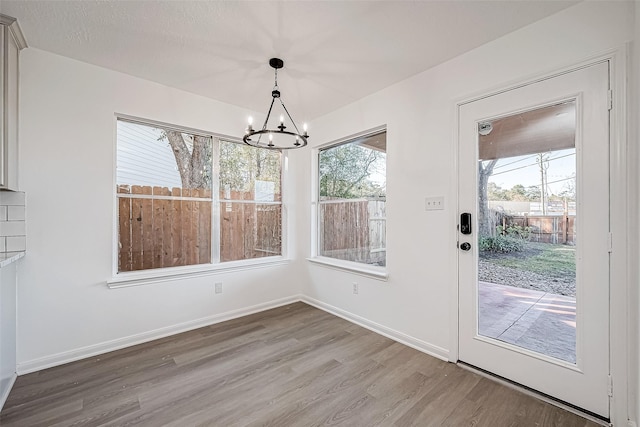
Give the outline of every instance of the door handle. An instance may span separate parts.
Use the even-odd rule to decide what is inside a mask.
[[[460,249],[464,251],[469,251],[471,247],[470,243],[466,242],[462,242],[464,243],[460,244]]]
[[[468,235],[472,233],[471,224],[471,214],[469,213],[462,213],[460,217],[460,232],[463,234]]]

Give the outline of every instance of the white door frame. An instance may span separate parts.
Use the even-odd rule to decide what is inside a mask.
[[[451,175],[452,191],[451,199],[455,201],[455,209],[451,209],[452,224],[458,224],[458,181],[459,165],[457,161],[460,141],[459,128],[460,115],[459,110],[462,105],[504,92],[574,71],[606,60],[610,61],[610,88],[613,94],[613,100],[610,118],[610,186],[611,230],[613,237],[610,265],[610,372],[612,379],[612,393],[610,412],[611,422],[616,426],[626,426],[629,418],[629,409],[634,407],[628,400],[633,394],[628,392],[630,353],[629,345],[636,343],[637,338],[631,336],[632,329],[629,324],[629,316],[633,311],[633,302],[629,297],[631,284],[628,278],[633,277],[629,269],[633,266],[629,259],[631,241],[628,240],[630,200],[635,200],[636,184],[628,179],[629,162],[633,161],[633,157],[627,155],[627,86],[626,82],[627,68],[628,44],[619,48],[548,73],[540,74],[514,82],[460,100],[454,103],[455,117],[454,141],[452,155],[456,162]],[[450,337],[449,360],[455,364],[458,360],[459,347],[458,266],[458,252],[456,245],[459,234],[451,229],[451,235],[456,237],[450,244],[456,267],[450,292]]]

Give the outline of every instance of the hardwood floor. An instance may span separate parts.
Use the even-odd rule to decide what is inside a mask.
[[[260,313],[19,377],[0,415],[1,426],[179,426],[304,426],[327,425],[366,426],[592,426],[596,424],[449,363],[441,361],[305,304],[297,303]]]

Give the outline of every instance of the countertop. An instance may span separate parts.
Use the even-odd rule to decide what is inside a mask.
[[[25,255],[26,251],[18,251],[14,252],[0,252],[0,268],[4,267],[16,261],[21,258]]]

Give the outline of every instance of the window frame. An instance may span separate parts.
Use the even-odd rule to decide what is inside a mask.
[[[243,262],[268,258],[284,257],[285,251],[285,206],[284,202],[285,198],[285,172],[285,160],[286,152],[283,150],[274,150],[280,152],[280,200],[271,202],[252,200],[228,199],[223,199],[219,197],[220,189],[219,173],[214,175],[212,185],[212,190],[217,197],[213,197],[213,206],[212,211],[215,223],[219,225],[222,204],[226,203],[233,204],[273,205],[277,205],[281,206],[281,254],[242,260],[226,261],[220,262],[220,227],[215,228],[212,233],[219,245],[212,245],[213,254],[212,263],[216,264],[224,264],[236,262]],[[225,142],[239,144],[255,150],[261,149],[245,144],[241,139],[224,137],[214,137],[213,154],[213,162],[219,165],[220,153],[220,143]]]
[[[389,276],[388,269],[388,263],[384,266],[376,266],[353,261],[343,260],[319,255],[320,233],[320,180],[319,167],[320,155],[322,151],[348,143],[354,140],[384,132],[388,134],[387,124],[376,127],[360,132],[323,144],[317,146],[312,149],[311,164],[312,177],[311,181],[312,185],[311,192],[311,241],[310,256],[307,261],[320,266],[347,272],[379,280],[387,281]]]
[[[230,136],[204,130],[170,124],[123,114],[116,113],[114,117],[113,138],[112,185],[111,189],[113,206],[112,213],[112,275],[106,282],[109,288],[116,288],[151,284],[185,278],[197,277],[215,274],[281,265],[289,263],[288,248],[288,226],[287,207],[289,202],[288,195],[288,176],[287,172],[288,158],[286,151],[281,150],[280,173],[281,201],[272,203],[281,205],[281,254],[249,259],[220,262],[220,205],[226,201],[220,199],[219,192],[219,173],[214,173],[212,178],[211,223],[211,259],[210,263],[118,272],[119,221],[117,183],[118,120],[141,125],[177,131],[184,133],[211,137],[213,146],[212,163],[214,172],[219,163],[220,145],[221,141],[244,144],[240,138]]]

